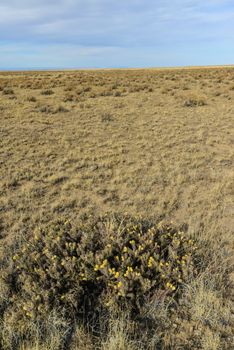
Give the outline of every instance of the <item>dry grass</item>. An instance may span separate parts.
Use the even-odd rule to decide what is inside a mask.
[[[188,224],[188,235],[199,240],[204,260],[204,272],[187,286],[178,311],[173,315],[168,315],[165,304],[158,313],[158,304],[148,306],[155,323],[155,333],[142,340],[143,348],[156,349],[201,349],[208,350],[231,349],[233,345],[233,279],[231,273],[233,265],[233,230],[234,224],[233,197],[234,181],[233,162],[234,68],[217,68],[208,69],[85,71],[0,73],[0,261],[2,269],[6,269],[15,241],[21,239],[39,225],[62,216],[76,222],[86,213],[125,212],[134,215],[151,216]],[[108,334],[97,340],[78,327],[71,345],[71,350],[86,349],[139,349],[141,345],[126,325],[126,319],[121,316],[113,322]],[[49,339],[44,344],[22,345],[20,349],[57,349],[61,333]],[[9,340],[10,321],[3,319],[1,330],[6,345]],[[8,295],[2,282],[0,289],[1,312],[7,302]]]

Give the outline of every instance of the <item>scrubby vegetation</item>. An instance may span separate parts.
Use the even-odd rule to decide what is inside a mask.
[[[184,101],[184,106],[187,107],[191,107],[202,106],[206,105],[206,102],[201,98],[190,98]]]
[[[14,338],[15,344],[27,336],[29,322],[47,319],[48,314],[54,310],[63,310],[65,316],[69,325],[76,320],[86,319],[87,324],[89,317],[95,317],[100,311],[126,308],[133,319],[141,316],[141,311],[146,302],[152,301],[156,293],[160,294],[159,300],[174,298],[178,299],[181,292],[181,286],[188,281],[189,277],[197,275],[193,264],[193,260],[196,247],[193,241],[185,236],[184,232],[168,224],[161,223],[157,224],[137,218],[105,216],[94,221],[87,220],[74,229],[69,221],[58,221],[37,230],[26,241],[21,243],[13,257],[13,265],[11,271],[5,274],[3,279],[9,294],[8,304],[3,317],[15,318],[11,326],[15,333]]]
[[[144,350],[228,350],[233,348],[233,214],[233,92],[234,71],[233,67],[217,68],[124,70],[47,72],[1,72],[0,79],[0,340],[2,350]]]

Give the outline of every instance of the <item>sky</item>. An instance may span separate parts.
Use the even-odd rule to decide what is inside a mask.
[[[213,65],[234,64],[234,0],[87,0],[0,0],[0,69],[98,68],[139,67],[184,66],[191,65]]]

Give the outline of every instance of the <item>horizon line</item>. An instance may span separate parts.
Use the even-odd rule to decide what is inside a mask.
[[[0,68],[0,72],[27,72],[48,71],[59,71],[57,72],[64,71],[82,71],[87,70],[85,71],[100,70],[142,70],[153,69],[158,70],[169,69],[190,69],[211,68],[209,69],[215,68],[234,68],[234,64],[220,64],[218,65],[188,65],[164,66],[132,67],[106,67],[102,68],[98,67],[88,67],[90,68],[84,67],[63,68],[61,67],[50,67],[44,68],[40,67],[24,68],[26,67],[18,68]]]

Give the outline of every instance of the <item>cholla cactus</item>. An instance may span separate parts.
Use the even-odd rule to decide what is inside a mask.
[[[86,241],[85,230],[73,230],[70,222],[60,220],[59,222],[50,225],[42,229],[38,229],[30,239],[22,247],[18,254],[13,256],[17,278],[17,286],[18,293],[14,294],[14,305],[18,307],[27,317],[31,318],[47,312],[53,307],[65,306],[69,312],[78,308],[82,303],[82,299],[87,292],[86,288],[88,283],[93,280],[93,276],[92,269],[88,267],[91,261],[88,261],[90,255],[91,260],[93,254],[91,249],[92,241]]]
[[[195,247],[194,242],[186,238],[185,234],[171,225],[164,224],[153,224],[139,218],[121,217],[109,218],[105,216],[74,229],[69,221],[61,221],[37,230],[29,240],[25,243],[17,254],[13,256],[14,266],[14,274],[17,287],[12,294],[12,299],[15,311],[27,318],[33,318],[45,314],[54,307],[61,307],[66,309],[70,315],[72,311],[78,313],[85,312],[84,301],[104,303],[106,307],[113,305],[126,305],[135,310],[142,305],[145,297],[149,298],[158,290],[163,290],[165,295],[171,296],[175,294],[181,284],[187,279],[190,272],[193,268],[192,258]]]
[[[112,235],[109,235],[109,243],[104,246],[101,250],[96,252],[94,270],[96,273],[96,280],[101,281],[105,284],[106,292],[105,294],[107,306],[116,303],[126,302],[134,307],[140,306],[143,302],[145,297],[150,297],[157,289],[164,290],[166,295],[173,295],[181,284],[187,279],[189,274],[193,268],[192,257],[193,253],[196,248],[194,242],[186,238],[184,233],[170,225],[160,223],[156,225],[127,217],[118,229],[118,222]]]

